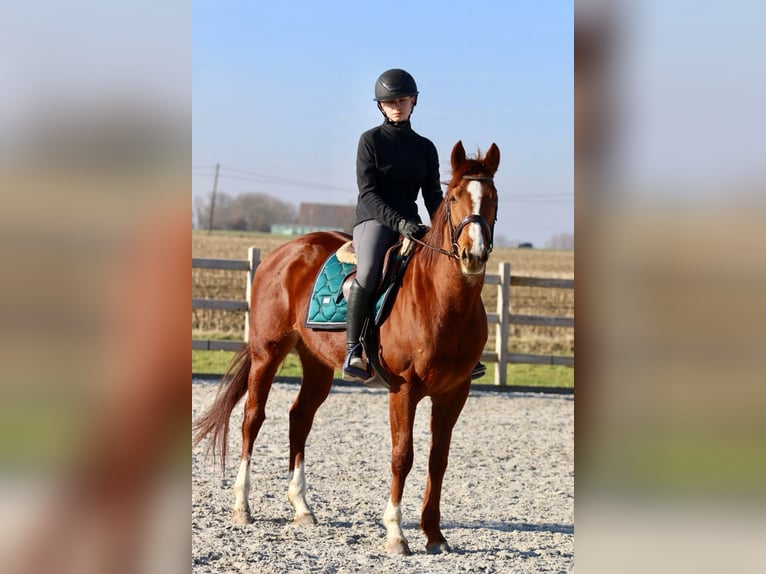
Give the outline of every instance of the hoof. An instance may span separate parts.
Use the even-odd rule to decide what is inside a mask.
[[[312,525],[316,525],[317,521],[313,514],[309,513],[310,514],[304,514],[296,515],[294,519],[294,525],[299,526]]]
[[[253,523],[254,521],[249,511],[250,510],[234,510],[232,513],[232,523],[239,525],[245,525]]]
[[[394,540],[389,540],[386,542],[385,549],[387,553],[393,555],[410,556],[412,553],[409,548],[408,544],[406,540],[402,538],[398,538]]]
[[[440,543],[436,542],[427,544],[426,549],[428,554],[437,554],[448,553],[452,551],[450,547],[446,541]]]

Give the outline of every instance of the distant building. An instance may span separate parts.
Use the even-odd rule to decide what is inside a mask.
[[[350,232],[352,230],[355,219],[355,205],[349,205],[324,204],[314,203],[301,203],[299,208],[298,221],[298,225],[307,226],[318,226],[329,227]]]
[[[271,226],[271,232],[276,234],[299,235],[315,231],[321,231],[336,230],[351,233],[355,219],[355,205],[346,205],[311,203],[301,203],[299,209],[298,220],[296,224],[276,224]]]

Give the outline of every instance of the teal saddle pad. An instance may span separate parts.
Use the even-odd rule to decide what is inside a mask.
[[[334,252],[325,262],[317,275],[310,297],[310,301],[305,324],[309,328],[321,330],[345,330],[346,324],[347,302],[342,291],[342,286],[346,278],[356,270],[356,265],[339,261]],[[376,304],[376,312],[381,304],[382,297]]]
[[[342,292],[342,285],[345,279],[357,268],[354,264],[340,262],[334,252],[325,262],[317,275],[311,294],[306,323],[307,327],[318,329],[333,330],[344,330],[346,326],[346,317],[347,303]]]

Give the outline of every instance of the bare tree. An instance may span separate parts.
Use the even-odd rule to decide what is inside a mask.
[[[216,199],[212,228],[219,229],[258,231],[268,232],[274,223],[294,223],[297,218],[297,210],[294,205],[265,194],[257,193],[244,193],[233,197],[225,193],[219,192]],[[196,204],[198,226],[206,227],[210,211],[210,198],[197,198]]]

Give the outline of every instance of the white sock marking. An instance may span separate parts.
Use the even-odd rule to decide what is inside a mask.
[[[304,464],[302,460],[295,466],[288,488],[288,499],[295,510],[296,516],[303,515],[311,515],[312,513],[305,498],[306,486],[304,468]]]
[[[234,486],[235,500],[234,507],[234,511],[248,511],[248,501],[250,486],[250,457],[241,460],[240,466]]]
[[[400,505],[394,505],[389,497],[388,503],[382,520],[387,531],[387,538],[390,542],[398,539],[405,540],[401,526],[401,510]]]

